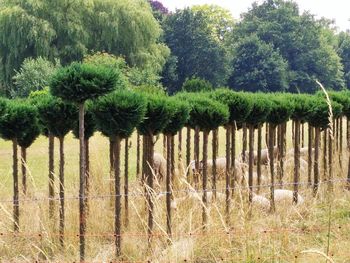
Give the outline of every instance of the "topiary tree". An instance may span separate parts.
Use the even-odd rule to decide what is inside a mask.
[[[182,91],[187,92],[205,92],[212,91],[213,89],[213,87],[211,83],[203,79],[194,77],[190,79],[186,79],[182,86]]]
[[[252,109],[253,105],[252,101],[247,95],[247,93],[241,92],[234,92],[228,89],[216,89],[214,93],[210,93],[210,97],[228,106],[230,115],[228,124],[226,126],[226,163],[227,167],[226,172],[228,173],[230,168],[232,170],[232,174],[230,182],[230,186],[233,196],[235,186],[236,176],[236,169],[235,165],[236,153],[236,135],[237,123],[244,123],[246,118],[250,113]],[[216,181],[214,175],[213,179],[214,183]],[[229,137],[231,132],[231,138]]]
[[[249,186],[249,202],[252,203],[253,193],[253,177],[254,155],[254,129],[258,126],[265,122],[267,117],[269,114],[271,107],[271,102],[266,96],[262,94],[257,93],[255,94],[250,94],[249,96],[253,103],[253,107],[249,114],[246,118],[246,122],[249,130],[249,174],[248,182]]]
[[[168,105],[166,97],[162,95],[149,94],[145,95],[147,100],[145,117],[141,123],[139,124],[137,128],[140,134],[143,135],[143,147],[144,151],[143,156],[143,170],[142,175],[143,181],[147,181],[147,186],[149,189],[153,189],[153,171],[154,163],[153,159],[154,151],[154,142],[153,140],[154,136],[160,134],[170,121],[173,115],[172,108]],[[151,193],[147,189],[146,195],[148,206],[148,244],[150,247],[151,242],[153,226],[153,213],[154,207]]]
[[[190,124],[192,127],[196,127],[203,132],[203,157],[202,161],[203,165],[202,172],[202,182],[203,196],[202,200],[204,205],[202,213],[203,223],[203,227],[205,227],[207,223],[207,184],[208,178],[207,178],[208,142],[208,138],[210,131],[216,129],[220,126],[228,123],[229,117],[229,111],[227,106],[216,101],[209,99],[204,93],[202,96],[198,95],[191,98],[192,102],[192,109],[190,113]],[[229,179],[227,176],[226,181],[226,188],[229,188]],[[229,195],[227,193],[227,198]]]
[[[85,101],[89,99],[94,99],[115,89],[117,79],[117,75],[112,69],[101,66],[97,66],[90,64],[72,63],[71,65],[58,70],[52,78],[50,85],[50,90],[52,94],[70,102],[77,103],[79,107],[79,129],[80,151],[80,168],[79,205],[80,222],[79,225],[80,249],[80,260],[84,262],[85,254],[85,234],[86,226],[85,203],[85,175],[86,173],[84,127]]]
[[[282,94],[274,95],[276,94],[272,94],[267,97],[271,103],[270,107],[270,111],[266,119],[267,123],[269,123],[269,151],[271,182],[271,210],[275,212],[274,191],[275,178],[274,167],[274,145],[275,137],[274,139],[276,128],[277,126],[288,121],[292,113],[293,109],[293,104],[289,102],[289,100]],[[282,187],[282,176],[280,176],[279,181]],[[283,167],[280,168],[283,169]]]
[[[102,97],[95,102],[92,107],[92,112],[98,128],[100,130],[105,134],[109,136],[112,140],[114,156],[115,188],[115,219],[116,251],[117,257],[121,255],[121,198],[120,175],[120,154],[121,140],[130,137],[135,128],[143,119],[146,109],[146,105],[144,97],[129,91],[118,91],[106,96]],[[126,191],[125,199],[128,196]],[[124,182],[127,186],[127,181]]]
[[[40,129],[39,123],[37,119],[36,119],[30,125],[22,128],[22,135],[18,140],[18,144],[21,148],[21,158],[22,182],[23,192],[25,196],[27,192],[27,166],[26,168],[27,162],[27,150],[37,138],[40,134],[41,130]]]
[[[190,108],[189,104],[183,101],[179,101],[174,98],[168,98],[168,104],[172,111],[173,115],[167,125],[163,130],[164,135],[166,136],[167,146],[167,158],[166,181],[166,197],[167,219],[167,232],[170,239],[172,235],[171,224],[171,198],[173,198],[172,193],[172,184],[174,180],[175,170],[175,162],[174,149],[175,145],[174,141],[174,137],[185,125],[189,118]]]
[[[13,149],[13,187],[14,191],[13,202],[13,213],[14,231],[17,232],[19,231],[19,200],[18,177],[18,162],[17,153],[18,139],[23,137],[23,127],[30,126],[37,121],[37,113],[36,109],[32,106],[28,104],[18,101],[10,101],[6,103],[6,108],[0,116],[0,134],[3,139],[12,141]],[[3,110],[5,104],[2,102],[0,104]]]
[[[54,97],[49,95],[40,101],[37,106],[42,124],[46,127],[50,136],[57,137],[59,140],[59,185],[59,198],[60,200],[59,217],[60,222],[59,227],[59,235],[60,243],[63,247],[64,243],[65,212],[65,207],[64,198],[65,194],[64,192],[65,188],[64,177],[64,166],[65,162],[64,153],[64,139],[68,132],[72,130],[76,119],[77,113],[77,108],[74,104],[65,102],[60,98]]]

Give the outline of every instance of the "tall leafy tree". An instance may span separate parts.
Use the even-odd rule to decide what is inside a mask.
[[[243,39],[235,45],[234,51],[235,55],[231,63],[231,75],[228,81],[229,86],[234,89],[256,92],[255,91],[271,92],[282,91],[288,89],[287,72],[287,64],[281,56],[278,51],[274,50],[273,46],[265,43],[256,36],[253,35]]]
[[[183,10],[178,10],[173,14],[167,17],[164,22],[164,36],[165,42],[171,50],[173,55],[177,57],[178,62],[177,67],[178,80],[168,87],[171,91],[175,91],[179,89],[186,78],[197,77],[205,79],[217,86],[225,83],[227,72],[227,60],[226,51],[222,44],[218,39],[213,37],[213,30],[210,26],[206,14],[201,11],[195,11],[187,8]]]
[[[350,33],[348,32],[341,32],[338,37],[338,47],[337,51],[340,57],[344,68],[345,80],[347,89],[350,89]]]
[[[294,1],[276,0],[265,0],[262,4],[254,3],[251,9],[246,13],[242,15],[242,21],[237,25],[233,31],[232,37],[233,43],[244,37],[254,34],[267,43],[272,44],[275,49],[278,49],[282,56],[288,63],[290,86],[290,91],[295,91],[312,92],[319,88],[313,79],[317,78],[327,87],[335,89],[340,89],[344,86],[342,67],[339,58],[324,31],[328,24],[317,20],[309,12],[300,13],[298,5]]]

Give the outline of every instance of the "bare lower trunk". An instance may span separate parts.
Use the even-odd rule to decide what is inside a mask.
[[[282,127],[282,131],[281,146],[280,153],[281,151],[280,168],[280,173],[281,171],[280,178],[280,186],[283,187],[283,181],[285,173],[284,164],[285,159],[286,155],[286,136],[287,128],[287,124],[286,122],[281,125]]]
[[[115,136],[113,151],[114,155],[114,165],[115,181],[114,179],[115,185],[115,239],[116,253],[116,257],[119,257],[121,254],[121,188],[120,183],[121,179],[120,172],[120,158],[121,140],[119,136]]]
[[[86,204],[85,195],[85,181],[86,169],[85,154],[84,131],[84,104],[79,104],[79,129],[80,151],[80,172],[79,179],[80,177],[79,192],[79,212],[80,218],[79,222],[80,252],[80,261],[84,262],[85,258],[85,239],[86,223],[86,219],[85,202]]]
[[[129,223],[129,208],[128,210],[129,204],[129,180],[129,140],[127,137],[125,140],[125,149],[124,147],[125,154],[124,159],[125,157],[124,166],[124,205],[125,211],[124,216],[125,214],[125,221],[124,219],[125,225],[125,227],[128,227]]]
[[[13,139],[12,141],[13,147],[13,189],[14,193],[13,198],[13,217],[14,227],[14,231],[17,232],[19,231],[19,196],[18,177],[18,166],[17,145],[17,139]]]
[[[217,155],[217,147],[218,149],[217,141],[218,143],[217,139],[218,133],[217,135],[217,130],[213,130],[212,136],[212,162],[213,160],[212,167],[212,190],[214,199],[216,200],[216,191],[217,173],[216,163]]]
[[[54,136],[51,134],[49,134],[49,217],[52,218],[53,218],[54,214],[54,206],[55,206],[54,202],[53,198],[54,200]]]
[[[140,163],[141,145],[140,146],[141,142],[140,143],[141,138],[139,132],[137,132],[137,154],[136,159],[137,157],[136,164],[136,174],[138,179],[140,176],[141,169],[140,168]]]
[[[243,128],[242,126],[243,131],[242,142],[242,162],[245,163],[246,163],[247,159],[246,161],[247,145],[247,127],[246,123],[243,123]]]
[[[313,192],[314,196],[316,196],[318,191],[319,185],[319,154],[320,136],[320,129],[319,127],[315,127],[315,146],[314,165],[314,179]]]
[[[237,179],[236,176],[236,167],[235,163],[236,155],[236,125],[234,122],[234,124],[230,126],[231,130],[231,162],[230,160],[231,168],[231,177],[230,182],[231,192],[231,196],[233,197],[235,190],[235,184]]]
[[[168,237],[171,241],[172,237],[172,230],[171,203],[171,155],[171,135],[167,135],[167,152],[166,159],[167,157],[166,168],[166,207],[167,211],[166,215],[167,231]]]
[[[199,155],[200,149],[199,151],[200,143],[200,132],[199,127],[196,127],[195,129],[194,146],[194,150],[195,168],[194,178],[195,188],[198,189],[199,187]]]
[[[226,205],[225,209],[226,213],[226,220],[227,224],[229,222],[230,206],[230,166],[231,168],[230,161],[230,134],[231,126],[227,125],[226,128],[226,172],[225,170],[226,178],[226,184],[225,182],[226,188],[225,192],[226,194]]]
[[[171,177],[172,181],[171,179],[172,186],[172,188],[174,184],[175,168],[175,138],[176,137],[172,136],[170,138],[171,149],[170,147],[171,151],[170,153],[171,159],[171,175],[172,175]],[[171,196],[172,198],[174,197],[172,196]]]
[[[335,118],[334,120],[333,118],[333,136],[336,138],[334,138],[335,140],[335,144],[334,142],[335,146],[337,152],[339,149],[339,118]]]
[[[114,182],[113,184],[114,178],[114,148],[113,150],[114,144],[114,138],[110,138],[109,143],[109,152],[110,170],[110,179],[109,183],[110,193],[110,206],[113,207],[114,199],[113,201],[114,190],[114,186],[113,188]]]
[[[304,123],[302,123],[301,126],[301,133],[302,131],[301,136],[301,147],[304,148],[305,144],[305,136],[304,132],[305,134],[304,127]]]
[[[327,179],[328,164],[327,159],[327,141],[328,133],[328,129],[326,129],[324,130],[323,139],[323,181],[326,181]]]
[[[178,162],[179,166],[178,166],[180,169],[180,165],[182,164],[182,128],[178,133]]]
[[[294,178],[293,197],[293,203],[297,204],[298,202],[299,179],[300,175],[300,122],[301,121],[297,120],[295,122],[295,132],[294,151]]]
[[[186,166],[188,167],[191,161],[191,128],[189,127],[185,128],[187,129],[186,138]]]
[[[343,164],[342,160],[343,150],[343,117],[339,117],[340,121],[339,126],[340,124],[339,131],[339,155],[338,153],[339,160],[339,164],[342,171],[343,171]]]
[[[261,159],[262,141],[262,125],[259,125],[258,130],[258,134],[257,151],[257,190],[258,194],[260,192],[261,184]]]
[[[167,140],[166,135],[163,135],[163,156],[166,156],[167,154],[166,149],[167,151],[167,145],[166,138]]]
[[[153,214],[154,210],[154,206],[152,192],[150,191],[153,191],[154,187],[153,182],[154,184],[153,175],[154,161],[153,157],[154,153],[154,150],[153,135],[151,134],[144,137],[147,141],[146,154],[146,177],[147,187],[149,188],[146,192],[146,197],[148,205],[148,247],[151,248],[153,228],[154,222],[154,216]]]
[[[333,191],[333,181],[332,183],[333,177],[333,139],[335,138],[332,138],[331,129],[328,134],[329,135],[328,142],[328,159],[329,163],[328,168],[329,166],[328,175],[328,191]]]
[[[313,132],[313,128],[309,123],[308,125],[308,186],[311,186],[312,184],[312,150]]]
[[[142,185],[144,185],[146,181],[146,174],[148,169],[147,166],[148,166],[147,164],[148,144],[147,137],[145,136],[143,136],[142,141],[143,142],[142,147],[142,170],[141,181]]]
[[[90,163],[89,154],[90,150],[89,143],[89,139],[85,139],[84,141],[85,145],[85,153],[86,169],[85,186],[85,191],[86,201],[85,206],[86,212],[88,215],[89,211],[89,200],[88,198],[90,190]]]
[[[26,149],[25,147],[21,147],[21,162],[22,178],[23,194],[26,195],[27,191],[27,173],[26,164],[27,162]]]
[[[276,127],[271,124],[269,124],[269,153],[270,169],[271,177],[270,196],[270,210],[271,212],[275,212],[275,208],[274,191],[275,178],[274,171],[274,156],[273,151],[274,147],[273,142],[274,142],[275,128]]]
[[[265,130],[265,141],[267,148],[269,144],[269,125],[270,124],[266,123]]]
[[[350,120],[348,117],[346,120],[347,127],[346,134],[347,145],[348,153],[348,166],[347,183],[347,189],[350,190]]]
[[[207,174],[208,150],[208,137],[209,133],[208,131],[204,131],[203,134],[203,167],[202,186],[203,194],[202,199],[203,203],[202,214],[202,218],[203,228],[205,229],[207,225],[207,216],[208,218],[207,211]]]
[[[63,248],[64,244],[64,238],[65,218],[65,199],[64,169],[65,160],[64,155],[64,138],[60,136],[59,141],[60,146],[59,151],[60,155],[59,168],[59,197],[60,201],[59,218],[59,238],[60,244]]]
[[[249,125],[249,177],[248,181],[249,189],[249,201],[250,205],[252,203],[253,195],[253,177],[254,159],[254,127],[253,125]]]

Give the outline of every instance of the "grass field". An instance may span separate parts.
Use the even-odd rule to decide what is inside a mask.
[[[226,225],[224,217],[225,201],[219,199],[209,207],[209,224],[207,230],[203,232],[201,225],[202,206],[197,202],[189,201],[178,203],[178,207],[173,216],[173,243],[169,247],[165,233],[166,226],[165,213],[165,198],[161,197],[156,201],[155,230],[152,251],[147,251],[147,217],[143,189],[135,179],[136,161],[136,135],[131,139],[130,160],[130,221],[128,228],[123,227],[122,248],[123,255],[120,261],[155,262],[316,262],[325,262],[325,257],[319,253],[328,253],[333,262],[350,262],[350,193],[344,189],[344,183],[335,183],[335,191],[331,194],[326,193],[327,186],[323,184],[316,199],[312,197],[311,189],[305,185],[301,185],[301,193],[305,200],[304,204],[294,208],[289,204],[278,206],[277,212],[273,215],[254,206],[250,214],[247,204],[245,187],[237,190],[231,206],[230,225]],[[48,140],[41,136],[28,151],[28,166],[29,172],[27,197],[20,195],[20,234],[12,235],[12,150],[10,142],[0,141],[0,260],[4,262],[31,262],[35,261],[70,262],[79,260],[78,213],[78,202],[77,198],[79,185],[78,154],[78,141],[70,135],[65,140],[66,210],[66,225],[65,248],[60,248],[58,240],[58,200],[56,204],[56,218],[50,220],[48,216]],[[97,133],[92,139],[90,144],[91,158],[91,187],[87,235],[87,262],[109,262],[114,260],[114,211],[110,198],[110,187],[108,140]],[[342,170],[337,163],[338,157],[334,157],[334,169],[336,178],[346,179],[347,153],[344,149]],[[220,141],[219,156],[224,156],[225,142],[224,130],[220,129]],[[175,192],[176,199],[185,195],[186,185],[181,185]],[[156,151],[162,153],[162,141],[160,137],[156,145]],[[58,140],[55,145],[56,161],[55,165],[58,169]],[[290,169],[285,181],[292,182]],[[223,194],[224,182],[220,182],[218,187]],[[306,181],[307,174],[301,174],[302,183]],[[268,195],[269,188],[263,188],[262,193]],[[288,147],[291,147],[291,138],[288,134]],[[56,175],[56,193],[58,193],[58,179]],[[241,131],[237,141],[241,141]],[[239,143],[237,151],[241,148]]]

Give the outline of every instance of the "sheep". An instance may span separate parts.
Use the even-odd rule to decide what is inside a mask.
[[[269,158],[269,152],[267,148],[265,148],[261,150],[261,164],[266,165],[268,164]],[[254,165],[256,165],[258,160],[258,155],[257,151],[254,151]],[[278,149],[277,146],[274,146],[273,153],[274,154],[274,158],[276,158],[278,153]],[[248,162],[249,156],[249,152],[247,151],[246,150],[245,154],[247,162]]]
[[[164,157],[159,153],[155,152],[154,155],[154,172],[157,177],[158,180],[161,181],[165,178],[166,174],[166,161]]]
[[[281,203],[286,202],[292,204],[293,202],[293,191],[284,189],[278,189],[274,190],[274,197],[275,203]],[[304,201],[303,197],[299,194],[298,195],[298,205],[302,204]]]
[[[252,201],[252,205],[255,206],[256,206],[264,210],[268,210],[270,207],[270,200],[263,196],[259,195],[253,194]]]

